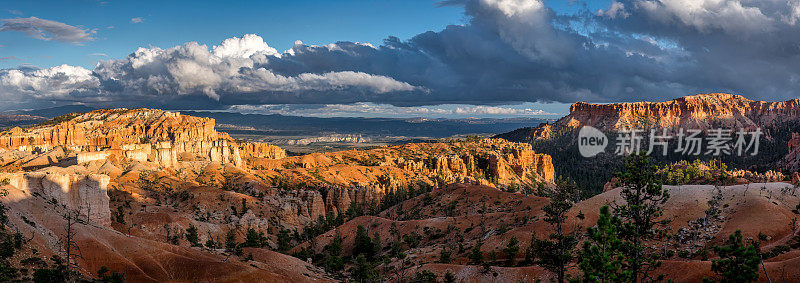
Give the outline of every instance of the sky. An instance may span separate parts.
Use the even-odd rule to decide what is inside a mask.
[[[331,1],[14,1],[0,0],[0,104],[0,109],[35,108],[74,104],[98,107],[148,107],[172,109],[206,109],[311,116],[430,117],[555,117],[566,114],[571,103],[578,101],[600,103],[642,101],[662,101],[696,93],[731,92],[753,99],[776,101],[796,98],[800,75],[800,0],[614,0],[592,1],[568,0],[456,0],[434,1],[355,0]]]

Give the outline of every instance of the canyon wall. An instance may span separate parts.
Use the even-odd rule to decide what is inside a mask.
[[[555,175],[551,156],[534,152],[530,144],[509,142],[501,139],[482,139],[482,140],[421,143],[414,143],[364,150],[317,153],[274,160],[254,160],[252,173],[270,181],[272,185],[289,191],[299,189],[313,188],[322,192],[321,198],[324,202],[324,211],[337,215],[346,211],[353,204],[379,203],[382,197],[389,193],[416,187],[437,188],[455,183],[464,183],[503,187],[535,186],[539,183],[554,183]],[[318,200],[291,210],[302,214],[310,210],[302,206],[320,207]]]
[[[533,128],[525,128],[499,135],[498,137],[514,141],[528,141],[551,137],[555,134],[573,132],[583,126],[591,126],[604,131],[615,131],[623,129],[674,129],[681,128],[706,130],[712,128],[742,129],[751,130],[759,127],[764,128],[788,122],[800,122],[800,99],[776,102],[754,101],[738,95],[719,93],[693,95],[662,102],[646,102],[599,104],[580,102],[574,103],[570,108],[570,114],[550,124],[543,124]]]
[[[277,147],[264,144],[237,143],[228,134],[216,131],[214,119],[188,116],[176,112],[148,109],[114,109],[112,110],[98,110],[75,116],[59,123],[23,129],[19,127],[0,133],[0,148],[11,150],[34,151],[45,151],[55,146],[63,146],[78,152],[78,164],[104,159],[111,155],[138,161],[148,160],[167,167],[175,166],[181,154],[190,154],[202,159],[223,163],[232,163],[238,166],[242,165],[242,155],[250,157],[283,158],[286,152]]]
[[[107,194],[107,189],[110,179],[107,175],[93,174],[88,175],[54,171],[36,171],[38,172],[14,173],[0,173],[0,180],[24,192],[27,197],[40,197],[54,205],[62,205],[69,209],[76,211],[81,219],[87,219],[92,222],[108,226],[111,222],[111,214],[109,208],[109,198]]]

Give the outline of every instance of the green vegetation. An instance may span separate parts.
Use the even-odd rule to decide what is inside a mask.
[[[73,112],[75,113],[71,113],[60,116],[55,117],[49,120],[38,123],[36,126],[45,126],[54,125],[69,121],[81,115],[87,113],[85,112]]]
[[[714,184],[725,185],[733,183],[734,179],[731,175],[726,164],[718,160],[714,159],[707,161],[697,159],[691,162],[685,161],[680,161],[665,165],[659,168],[657,173],[662,180],[664,184],[673,185],[698,184]]]
[[[567,214],[570,209],[576,202],[580,200],[580,191],[575,183],[567,180],[559,179],[556,188],[549,190],[545,189],[543,193],[550,197],[550,203],[543,208],[545,215],[544,221],[550,225],[552,231],[545,240],[538,239],[534,234],[532,241],[532,249],[536,258],[535,263],[557,274],[557,282],[562,283],[566,280],[566,270],[569,264],[573,261],[574,255],[573,251],[578,242],[579,229],[575,229],[571,232],[566,232],[564,225],[567,218]]]
[[[745,245],[743,241],[743,237],[740,230],[736,230],[734,234],[730,235],[726,241],[725,245],[714,247],[714,251],[719,255],[720,259],[712,261],[712,265],[711,270],[715,272],[719,278],[720,282],[750,282],[758,279],[758,270],[761,259],[759,253],[759,249],[758,242],[752,242]]]
[[[657,174],[657,166],[653,165],[648,156],[640,153],[631,155],[625,159],[624,171],[615,174],[622,189],[620,193],[624,203],[611,205],[613,212],[609,210],[609,206],[602,206],[596,228],[587,229],[587,239],[579,256],[579,266],[583,273],[584,280],[590,282],[646,281],[661,280],[663,275],[654,276],[650,273],[660,266],[660,256],[647,248],[646,243],[663,240],[666,235],[665,221],[655,220],[662,216],[662,207],[669,198],[668,192],[662,188],[661,180]]]
[[[586,234],[588,239],[583,243],[583,247],[579,254],[579,267],[583,274],[583,282],[625,282],[633,280],[631,272],[627,270],[623,270],[623,264],[626,260],[622,250],[623,246],[622,240],[617,237],[621,223],[618,217],[611,214],[609,206],[606,205],[600,208],[600,212],[596,227],[588,228]]]
[[[622,187],[621,196],[625,203],[612,206],[614,210],[614,214],[619,217],[621,224],[618,231],[618,235],[623,244],[623,249],[626,259],[626,266],[635,281],[658,279],[651,277],[650,272],[660,266],[659,256],[649,251],[645,243],[650,241],[663,239],[666,235],[665,221],[656,221],[663,213],[662,205],[670,198],[668,192],[662,188],[661,179],[656,175],[657,167],[651,163],[650,158],[642,153],[629,156],[625,161],[625,170],[616,174]]]
[[[380,252],[381,248],[380,239],[376,233],[375,239],[370,238],[364,226],[358,225],[356,235],[354,240],[353,255],[354,256],[364,255],[367,260],[373,260],[378,252]]]
[[[193,247],[200,246],[198,234],[198,230],[194,225],[190,225],[190,227],[185,231],[187,232],[185,236],[186,239]]]
[[[267,237],[264,236],[264,232],[258,232],[254,229],[250,227],[245,235],[244,243],[242,243],[242,246],[245,247],[262,248],[267,246]],[[289,250],[289,245],[286,240],[288,236],[288,230],[282,229],[278,234],[278,251],[284,253]]]

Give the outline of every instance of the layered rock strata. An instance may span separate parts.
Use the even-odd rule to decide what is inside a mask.
[[[167,167],[175,166],[181,154],[190,154],[206,160],[223,163],[232,163],[238,166],[242,165],[242,156],[253,157],[282,158],[286,152],[277,147],[265,144],[237,143],[228,134],[216,131],[214,119],[188,116],[176,112],[148,109],[115,109],[111,110],[98,110],[72,117],[60,123],[24,129],[17,127],[5,132],[0,133],[0,148],[12,150],[29,151],[46,151],[55,146],[63,146],[78,153],[78,164],[104,159],[112,155],[137,161],[151,161]]]

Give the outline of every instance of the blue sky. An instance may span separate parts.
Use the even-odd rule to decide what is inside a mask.
[[[465,19],[462,9],[455,7],[437,7],[435,1],[423,0],[391,1],[387,0],[287,1],[226,1],[220,4],[213,1],[84,1],[1,1],[5,10],[0,10],[1,18],[34,17],[62,22],[96,31],[95,40],[78,45],[60,42],[37,40],[19,32],[0,32],[0,57],[14,56],[20,60],[0,60],[0,68],[11,68],[24,63],[45,67],[67,64],[92,68],[98,59],[121,58],[134,51],[136,47],[156,46],[166,48],[193,41],[209,45],[217,44],[225,39],[250,33],[260,35],[270,45],[281,51],[291,48],[296,39],[308,44],[322,45],[339,41],[368,42],[378,45],[388,36],[396,36],[404,40],[425,31],[438,31],[450,24],[463,24]],[[131,23],[132,18],[143,18],[141,23]]]
[[[99,107],[154,107],[172,109],[236,109],[315,116],[356,115],[362,110],[370,116],[425,115],[495,117],[540,115],[544,113],[565,114],[570,104],[579,101],[598,103],[645,101],[663,101],[697,93],[728,92],[754,99],[773,101],[797,98],[800,78],[800,1],[697,0],[688,5],[682,0],[558,0],[334,1],[82,1],[3,1],[0,10],[0,109],[29,108],[79,103]]]

